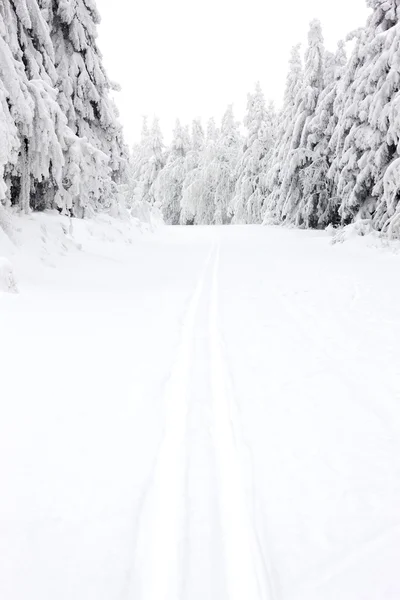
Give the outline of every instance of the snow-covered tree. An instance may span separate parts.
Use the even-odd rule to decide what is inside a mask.
[[[201,199],[203,180],[202,159],[204,151],[205,141],[204,131],[199,119],[193,121],[192,125],[191,146],[185,157],[185,178],[183,183],[181,205],[180,223],[184,225],[194,223]]]
[[[108,163],[113,181],[119,181],[124,170],[127,156],[125,147],[123,143],[121,127],[117,120],[117,112],[110,95],[111,89],[119,89],[108,78],[102,63],[102,58],[96,42],[97,29],[100,19],[94,0],[55,0],[51,3],[44,0],[47,10],[51,34],[55,51],[55,65],[57,72],[57,86],[59,90],[59,103],[68,120],[69,126],[76,135],[87,138],[90,144],[102,151],[109,157]]]
[[[227,109],[222,120],[221,131],[216,145],[214,158],[212,162],[212,167],[215,174],[214,179],[217,183],[215,191],[215,203],[214,224],[225,224],[230,220],[229,211],[235,192],[238,163],[240,156],[242,142],[238,124],[234,119],[233,108],[231,105]]]
[[[217,128],[214,119],[210,119],[207,126],[206,141],[200,159],[198,171],[199,175],[197,181],[197,198],[195,220],[195,224],[223,224],[229,221],[228,211],[235,189],[236,171],[241,142],[238,125],[234,120],[232,107],[230,106],[225,113],[222,120],[221,128]]]
[[[307,142],[308,163],[301,172],[302,196],[298,211],[300,221],[311,227],[323,227],[329,224],[338,222],[338,200],[336,196],[334,182],[329,173],[333,158],[330,142],[337,123],[337,117],[334,110],[334,106],[338,93],[338,88],[343,71],[346,64],[346,56],[344,43],[340,41],[336,54],[326,53],[324,77],[324,88],[319,97],[314,116],[310,121]]]
[[[339,115],[336,139],[337,193],[341,200],[340,213],[344,224],[359,216],[373,219],[377,229],[389,229],[392,234],[399,235],[399,185],[400,127],[399,123],[400,89],[400,68],[399,57],[400,35],[399,28],[400,7],[397,0],[369,0],[368,4],[373,10],[365,29],[360,33],[344,78],[342,88],[343,100],[338,106]]]
[[[184,180],[186,175],[185,166],[185,159],[187,154],[190,149],[190,136],[187,128],[182,126],[179,120],[177,120],[173,135],[173,139],[168,151],[165,167],[160,172],[153,186],[155,200],[162,208],[164,219],[167,224],[179,224],[180,218],[182,193]]]
[[[154,185],[160,172],[163,168],[165,163],[163,135],[160,126],[159,119],[155,117],[150,131],[149,140],[150,159],[147,164],[147,169],[145,174],[145,178],[148,189],[147,195],[145,197],[145,201],[149,203],[152,206],[156,204]]]
[[[310,165],[312,158],[308,145],[308,139],[311,134],[310,125],[314,116],[319,97],[324,87],[324,65],[325,53],[321,25],[318,20],[313,20],[310,25],[305,63],[303,83],[296,95],[293,126],[291,130],[291,142],[290,149],[282,165],[283,175],[279,198],[279,204],[280,216],[287,221],[299,225],[305,224],[313,227],[313,214],[309,215],[303,205],[303,171]]]
[[[292,146],[292,140],[294,128],[296,111],[297,106],[296,102],[298,95],[303,83],[303,70],[302,61],[300,53],[300,45],[297,45],[292,48],[285,90],[283,106],[277,120],[277,133],[274,146],[269,163],[269,167],[265,175],[266,197],[264,220],[266,222],[273,221],[281,219],[281,207],[280,198],[282,182],[285,174],[284,171],[285,162]]]
[[[333,157],[328,176],[333,182],[334,189],[333,196],[338,205],[339,216],[342,223],[350,223],[359,210],[358,201],[354,198],[353,193],[357,179],[358,161],[361,155],[356,145],[351,146],[351,141],[360,124],[359,118],[360,112],[360,99],[356,97],[357,91],[356,80],[360,67],[364,60],[364,40],[366,33],[366,29],[361,29],[350,35],[349,39],[355,38],[355,45],[349,61],[338,84],[338,92],[334,104],[334,113],[336,120],[336,125],[329,144]]]
[[[116,187],[124,171],[125,153],[121,131],[109,93],[111,87],[104,72],[95,39],[98,14],[92,1],[42,0],[3,0],[0,4],[0,128],[2,136],[0,155],[0,201],[5,205],[17,205],[24,211],[54,207],[81,217],[100,208],[110,208]]]
[[[264,200],[263,177],[263,171],[266,167],[265,159],[272,149],[274,137],[274,118],[272,114],[268,114],[263,93],[258,82],[254,93],[248,95],[247,112],[245,119],[245,125],[248,131],[244,147],[243,154],[238,170],[238,176],[235,196],[230,206],[234,223],[260,223]]]
[[[15,5],[8,0],[4,0],[0,7],[0,76],[3,97],[9,109],[2,113],[8,121],[4,152],[10,152],[5,169],[8,173],[8,184],[2,183],[3,193],[7,189],[7,203],[19,204],[24,211],[29,211],[32,193],[44,182],[51,184],[57,192],[62,186],[62,174],[64,137],[68,134],[66,120],[56,101],[57,93],[54,89],[56,77],[54,65],[54,51],[47,26],[36,0],[27,3],[21,2]],[[3,126],[7,123],[2,116]],[[9,120],[10,116],[13,124]]]
[[[0,203],[10,204],[11,187],[9,179],[13,166],[17,162],[20,145],[20,139],[16,120],[19,113],[22,124],[27,127],[32,117],[25,81],[20,79],[21,67],[14,58],[7,34],[6,25],[4,19],[9,14],[11,19],[12,14],[5,12],[5,8],[11,9],[9,5],[4,5],[0,10],[0,141]]]
[[[220,133],[213,118],[208,121],[207,128],[206,142],[200,160],[199,171],[201,175],[199,182],[200,183],[195,218],[195,224],[200,225],[207,225],[214,224],[215,206],[217,182],[217,174],[215,170],[215,162],[217,151],[217,144]]]
[[[130,159],[129,176],[129,192],[128,205],[146,203],[154,206],[155,200],[153,186],[158,176],[164,165],[164,148],[163,137],[158,118],[154,118],[151,129],[149,131],[147,117],[143,117],[141,137],[140,143],[135,146]]]
[[[129,188],[127,201],[128,209],[132,206],[134,202],[142,202],[145,195],[144,174],[147,169],[147,164],[150,158],[149,138],[150,136],[147,116],[143,116],[140,142],[134,145],[129,159],[128,176],[128,188]]]
[[[212,142],[216,142],[220,133],[216,125],[215,119],[212,117],[208,120],[207,124],[206,133],[206,143],[208,144]]]

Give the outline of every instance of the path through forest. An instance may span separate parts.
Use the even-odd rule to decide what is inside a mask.
[[[394,276],[400,264],[398,255],[354,242],[332,247],[328,233],[256,227],[164,228],[128,247],[97,244],[58,262],[56,270],[38,269],[34,284],[27,279],[18,298],[0,296],[2,387],[2,416],[0,428],[0,475],[5,489],[0,498],[0,596],[12,600],[39,597],[43,600],[198,600],[392,600],[399,597],[398,558],[400,554],[400,286]]]

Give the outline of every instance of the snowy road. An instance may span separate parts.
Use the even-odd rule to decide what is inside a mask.
[[[1,366],[0,475],[0,597],[9,600],[134,600],[392,600],[400,598],[400,288],[395,275],[400,266],[398,255],[352,243],[332,247],[327,234],[256,227],[167,228],[135,242],[132,247],[96,244],[56,262],[57,269],[23,270],[20,296],[0,296]]]

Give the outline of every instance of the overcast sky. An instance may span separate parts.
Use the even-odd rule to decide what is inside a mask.
[[[234,103],[236,118],[243,119],[247,94],[259,79],[266,96],[280,103],[284,88],[290,48],[298,42],[306,43],[309,21],[316,16],[322,21],[327,49],[334,50],[338,40],[354,29],[364,24],[368,13],[365,0],[238,0],[203,0],[199,2],[184,0],[96,0],[102,19],[99,34],[99,44],[109,76],[123,87],[116,98],[125,132],[126,139],[130,144],[137,140],[140,133],[142,115],[159,116],[165,136],[169,138],[176,116],[186,123],[197,117],[202,117],[204,122],[212,115],[219,119],[229,103]]]

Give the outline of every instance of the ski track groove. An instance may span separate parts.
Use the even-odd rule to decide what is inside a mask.
[[[164,425],[162,435],[152,461],[149,473],[145,479],[142,489],[139,495],[138,500],[133,511],[133,519],[134,524],[132,537],[133,541],[131,555],[131,559],[127,568],[125,581],[120,596],[121,600],[128,600],[132,595],[132,588],[134,576],[136,569],[136,559],[138,547],[138,532],[140,528],[144,510],[154,483],[155,474],[165,434],[165,427]],[[172,370],[173,361],[167,375],[163,377],[159,386],[159,391],[155,397],[162,397],[163,392],[167,384]],[[176,354],[179,344],[179,339],[175,349],[174,355]]]
[[[133,511],[132,521],[134,522],[133,533],[132,537],[133,541],[129,565],[126,571],[125,581],[119,596],[122,600],[127,600],[133,595],[132,590],[136,569],[136,561],[138,550],[138,533],[140,529],[144,511],[154,484],[155,475],[161,452],[166,432],[166,428],[164,423],[162,435],[158,444],[151,466],[148,476],[146,478],[137,502]],[[202,268],[194,290],[184,305],[183,317],[179,321],[179,329],[180,333],[173,352],[173,359],[167,373],[161,380],[158,390],[155,394],[155,398],[162,398],[165,394],[165,390],[171,377],[182,337],[182,331],[184,324],[185,318],[200,281],[205,275],[207,267],[212,255],[211,250]]]
[[[187,416],[185,393],[188,388],[187,378],[189,374],[190,346],[195,323],[195,317],[214,248],[212,248],[207,257],[192,294],[187,303],[180,326],[180,334],[170,372],[166,378],[163,393],[165,405],[165,419],[163,433],[154,463],[142,496],[140,522],[138,529],[142,529],[145,509],[153,498],[153,503],[161,502],[160,494],[156,493],[157,484],[160,485],[159,479],[167,476],[168,470],[162,465],[165,453],[165,446],[170,443],[168,439],[170,428],[168,423],[175,412],[173,405],[179,400],[182,418],[180,436],[181,440],[185,440],[186,436]],[[172,548],[167,547],[165,552],[160,551],[160,547],[166,544],[168,536],[160,534],[153,520],[149,525],[151,529],[150,537],[156,538],[150,543],[150,548],[144,551],[145,555],[145,565],[141,565],[137,559],[135,563],[136,578],[142,579],[139,594],[141,600],[176,600],[181,596],[182,582],[182,576],[179,566],[179,557],[175,555],[175,583],[171,582],[170,569],[165,569],[165,563],[171,559]],[[153,514],[161,528],[170,524],[168,514],[161,516],[162,509],[159,505],[158,510],[153,508]],[[165,481],[161,485],[161,489],[166,492],[173,490],[174,486]],[[152,557],[149,563],[147,554],[149,550],[154,553],[158,551],[158,558]],[[147,567],[146,575],[141,578],[139,572]],[[177,498],[170,505],[178,505],[183,502]],[[184,486],[185,477],[183,472],[180,484]],[[175,515],[175,520],[179,521],[179,510]],[[184,505],[181,516],[183,521],[185,509]],[[176,539],[180,540],[181,536],[177,531]],[[171,466],[175,466],[174,461],[169,460]],[[152,576],[152,572],[156,572],[158,577]],[[175,549],[178,556],[180,549]],[[184,450],[181,458],[186,456]],[[177,488],[176,494],[180,495]],[[136,545],[136,553],[139,540]]]
[[[238,557],[229,556],[229,540],[225,551],[225,556],[228,563],[227,568],[231,584],[229,592],[229,600],[242,600],[246,597],[250,600],[279,600],[278,592],[275,585],[270,558],[266,556],[261,544],[256,525],[256,513],[250,515],[248,511],[245,487],[240,462],[239,436],[249,453],[254,474],[251,450],[248,444],[243,441],[243,434],[239,435],[240,428],[236,426],[233,411],[235,404],[233,387],[223,341],[218,323],[219,315],[218,274],[219,270],[220,248],[218,247],[214,260],[211,296],[210,319],[209,323],[210,331],[211,380],[215,415],[215,445],[219,472],[221,481],[225,478],[225,483],[220,482],[220,499],[224,495],[228,503],[239,497],[241,501],[237,510],[237,516],[243,520],[244,530],[242,531],[243,539],[239,540],[236,532],[236,540],[231,540],[231,548],[241,547],[245,542],[245,549],[239,562],[243,565],[251,556],[251,564],[247,564],[247,582],[243,587],[238,566]],[[226,412],[226,421],[229,431],[223,435],[223,422],[217,412],[218,404],[220,409]],[[236,482],[232,481],[228,484],[226,473],[236,464]],[[229,525],[225,520],[225,540],[232,534],[229,530]],[[221,514],[227,518],[227,506],[221,505]],[[253,502],[254,500],[254,475],[251,479]],[[221,439],[225,439],[225,448],[221,448]],[[236,581],[231,580],[234,574],[237,576]],[[227,486],[225,494],[222,489]],[[231,457],[227,460],[229,452]]]
[[[207,309],[207,346],[210,359],[208,376],[210,383],[212,423],[211,427],[212,445],[217,477],[217,505],[222,533],[223,555],[220,567],[224,569],[228,600],[281,600],[274,581],[270,558],[263,547],[256,527],[254,464],[250,447],[244,438],[240,422],[240,413],[234,397],[234,388],[219,326],[219,307],[218,278],[220,259],[219,243],[214,243],[209,253],[183,317],[175,357],[163,392],[166,412],[163,434],[152,469],[141,496],[139,522],[142,538],[136,545],[137,556],[133,568],[135,580],[142,582],[136,595],[141,600],[178,600],[185,597],[185,571],[189,568],[191,541],[188,537],[190,522],[190,510],[188,494],[190,459],[190,446],[188,439],[191,410],[190,399],[190,376],[196,327],[200,306]],[[244,450],[249,455],[252,472],[250,476],[250,494],[247,494],[241,460]]]
[[[177,370],[181,371],[182,364],[187,364],[181,375],[186,381],[184,387],[188,397],[191,350],[200,300],[205,288],[211,263],[212,273],[209,297],[209,340],[211,360],[210,374],[213,397],[213,410],[220,396],[224,397],[229,424],[230,435],[235,452],[236,477],[241,484],[243,506],[246,511],[245,488],[240,470],[240,457],[244,447],[251,467],[250,484],[251,514],[241,516],[247,520],[250,545],[249,551],[252,557],[252,566],[248,569],[247,578],[253,570],[252,595],[248,589],[246,595],[249,600],[281,600],[281,594],[266,543],[260,537],[257,525],[258,510],[256,504],[257,496],[254,461],[251,448],[241,427],[241,410],[234,392],[233,378],[226,357],[226,349],[218,324],[218,274],[220,258],[220,246],[214,243],[208,255],[192,294],[188,300],[180,324],[180,334],[175,350],[175,357],[162,386],[164,398],[169,396],[168,388],[177,376]],[[356,392],[361,392],[371,399],[372,395],[366,386],[360,384],[348,373],[339,357],[329,353],[317,337],[312,313],[304,309],[294,308],[282,291],[274,286],[270,289],[286,314],[298,329],[327,362],[334,363],[343,382]],[[182,535],[175,538],[182,539],[183,548],[176,563],[176,574],[175,593],[163,592],[143,596],[143,600],[176,600],[183,597],[184,583],[184,568],[190,560],[189,555],[190,540],[185,535],[188,531],[190,516],[187,504],[190,461],[188,450],[188,427],[190,416],[190,406],[185,406],[184,471],[182,478],[185,500],[182,505],[181,523]],[[355,548],[341,559],[325,566],[320,577],[313,587],[317,587],[339,574],[379,542],[381,538],[385,539],[391,533],[385,531]],[[136,519],[136,531],[140,528],[143,513],[156,484],[156,479],[168,430],[165,422],[163,434],[151,470],[139,499]],[[128,598],[135,566],[135,560],[128,576],[121,598]],[[240,600],[245,590],[238,592],[240,585],[230,585],[229,600]],[[218,452],[219,441],[214,430],[214,446],[217,460],[221,461],[221,448]],[[340,326],[340,332],[333,332],[335,346],[340,346],[342,330]],[[228,564],[227,569],[228,586],[234,572],[239,571]],[[318,330],[328,333],[323,323],[318,322]],[[219,512],[224,522],[224,506]],[[219,464],[220,477],[223,470]],[[183,349],[187,350],[185,359]],[[371,405],[370,410],[376,413]]]

